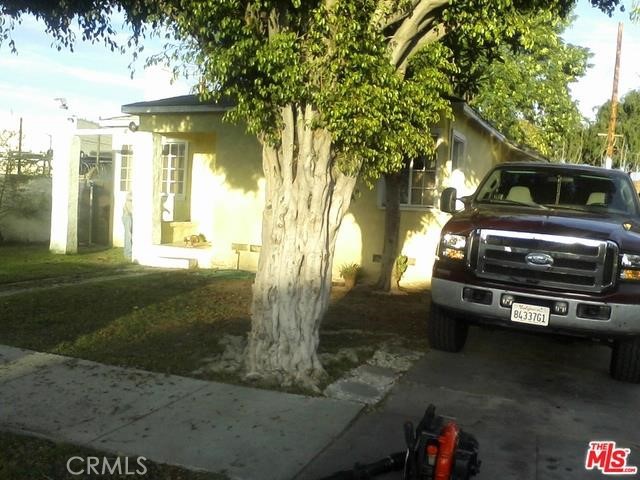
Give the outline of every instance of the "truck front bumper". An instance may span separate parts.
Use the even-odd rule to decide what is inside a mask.
[[[437,278],[433,278],[431,288],[432,302],[444,308],[463,314],[465,318],[481,323],[495,323],[510,326],[522,326],[511,321],[511,308],[500,305],[503,295],[511,295],[518,298],[518,302],[537,304],[564,302],[568,305],[566,314],[560,315],[550,313],[548,326],[533,326],[537,330],[547,330],[560,333],[609,338],[640,334],[640,304],[627,304],[598,302],[565,298],[560,295],[541,295],[506,289],[487,287]],[[610,316],[606,319],[586,318],[578,313],[590,308],[602,306],[610,307]]]

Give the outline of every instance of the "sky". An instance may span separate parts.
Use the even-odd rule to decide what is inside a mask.
[[[57,133],[61,122],[66,122],[70,116],[93,120],[121,115],[121,106],[128,103],[186,94],[190,92],[190,85],[184,80],[172,84],[170,72],[160,67],[154,67],[144,70],[142,61],[137,62],[135,74],[132,80],[129,66],[133,55],[113,53],[101,43],[94,44],[77,42],[73,52],[64,49],[59,52],[52,44],[52,38],[45,34],[43,24],[30,17],[25,17],[24,22],[16,27],[12,35],[18,50],[18,54],[12,54],[7,44],[0,45],[0,129],[18,130],[19,118],[23,119],[23,145],[33,151],[46,151],[49,147],[49,136]],[[151,44],[145,44],[145,53],[158,53],[162,44],[157,40]],[[69,110],[62,110],[56,98],[64,98]]]
[[[190,92],[190,85],[185,79],[172,84],[170,73],[157,66],[146,70],[139,61],[133,79],[129,67],[131,56],[111,52],[101,44],[76,43],[75,52],[59,51],[52,46],[52,39],[45,34],[43,25],[26,16],[12,33],[18,49],[17,55],[11,53],[7,44],[0,45],[0,129],[18,130],[19,118],[23,119],[24,147],[34,151],[45,151],[49,146],[49,139],[71,115],[93,120],[119,115],[122,104],[186,94]],[[619,93],[621,97],[625,92],[640,86],[640,26],[629,21],[628,13],[619,13],[610,18],[590,5],[587,0],[580,0],[576,12],[578,19],[564,36],[567,42],[587,47],[594,53],[590,61],[592,65],[586,76],[572,86],[572,94],[579,103],[580,111],[588,118],[593,118],[596,108],[611,97],[618,20],[624,22],[623,41]],[[145,53],[157,53],[162,46],[158,41],[145,45]],[[60,102],[55,98],[65,98],[69,110],[59,109]],[[628,11],[632,2],[624,0]]]
[[[566,42],[586,47],[593,53],[588,63],[592,65],[585,76],[571,86],[572,96],[578,103],[581,113],[589,119],[594,119],[598,106],[611,99],[615,61],[618,23],[623,22],[623,31],[619,83],[619,99],[629,90],[640,89],[640,23],[633,23],[629,21],[629,12],[633,3],[629,1],[624,1],[627,12],[617,12],[611,19],[605,14],[593,7],[585,0],[580,0],[575,12],[578,18],[567,32],[563,36]]]

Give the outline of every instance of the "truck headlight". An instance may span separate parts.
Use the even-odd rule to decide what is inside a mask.
[[[631,280],[640,281],[640,255],[627,254],[623,254],[621,263],[622,267],[620,274],[620,278],[623,280]]]
[[[446,233],[448,234],[443,235],[441,240],[440,251],[442,256],[454,260],[463,260],[465,255],[466,243],[466,236]]]

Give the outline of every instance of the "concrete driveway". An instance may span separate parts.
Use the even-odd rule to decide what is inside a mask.
[[[434,403],[439,414],[457,418],[459,425],[479,439],[482,467],[478,480],[530,480],[618,478],[640,478],[633,475],[604,476],[600,471],[587,471],[584,466],[589,441],[614,440],[618,447],[631,449],[627,464],[640,467],[640,386],[616,382],[608,377],[609,347],[567,339],[502,330],[483,330],[472,327],[464,352],[457,354],[429,351],[405,376],[381,405],[358,418],[346,432],[302,472],[298,479],[316,479],[338,470],[351,468],[356,461],[367,463],[404,448],[402,425],[405,420],[418,421],[429,403]],[[389,474],[379,478],[398,479],[400,474]]]

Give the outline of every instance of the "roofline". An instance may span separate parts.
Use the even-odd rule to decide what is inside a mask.
[[[542,161],[549,162],[549,160],[537,152],[532,150],[526,149],[514,143],[492,125],[486,120],[463,100],[453,100],[460,103],[463,105],[463,113],[478,123],[479,125],[505,145],[512,150],[519,152],[537,160]]]
[[[209,104],[187,105],[158,105],[151,101],[146,102],[140,102],[123,105],[121,109],[123,113],[131,115],[152,114],[179,113],[225,113],[234,108],[229,105]],[[463,114],[474,121],[498,140],[510,149],[521,153],[529,157],[542,161],[550,161],[537,152],[526,149],[513,143],[503,134],[486,120],[463,100],[451,96],[450,101],[454,103],[462,104]]]
[[[212,112],[223,113],[228,111],[232,108],[228,106],[210,105],[176,106],[157,106],[159,105],[152,106],[134,103],[132,104],[123,105],[121,109],[123,113],[135,115],[146,114],[169,113],[203,113]]]
[[[499,131],[492,125],[490,123],[480,116],[480,114],[470,107],[466,102],[462,101],[463,109],[463,113],[475,121],[486,130],[495,137],[502,142],[508,144],[512,143],[506,138],[506,136]]]

